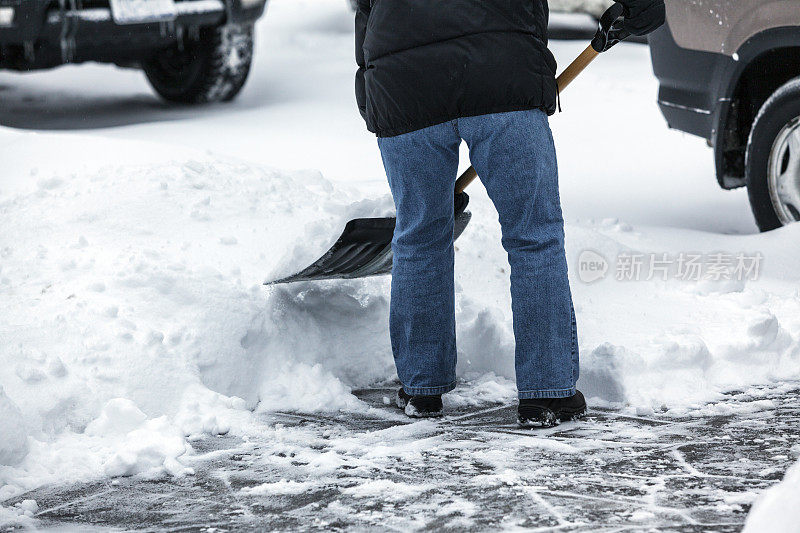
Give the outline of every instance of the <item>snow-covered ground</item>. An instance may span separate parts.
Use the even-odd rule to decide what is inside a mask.
[[[9,501],[9,505],[38,517],[40,524],[60,530],[93,526],[101,530],[302,531],[499,531],[555,530],[600,532],[642,531],[646,530],[740,532],[750,504],[767,487],[773,486],[790,463],[800,413],[799,388],[773,385],[734,392],[713,405],[714,417],[701,410],[678,415],[661,413],[635,416],[614,410],[594,408],[588,418],[545,430],[521,430],[508,422],[513,415],[514,405],[494,405],[479,409],[467,405],[451,408],[445,420],[414,423],[382,399],[393,395],[394,388],[354,392],[373,409],[363,412],[262,414],[263,430],[255,435],[207,437],[192,441],[195,454],[184,459],[196,472],[183,477],[99,479],[42,488]],[[794,523],[791,484],[783,483],[774,488],[750,519],[752,531],[792,531],[784,527],[765,527],[764,519],[782,518],[789,527]]]
[[[388,281],[384,279],[263,287],[261,283],[276,273],[297,268],[326,249],[349,218],[392,211],[374,139],[365,129],[353,103],[352,20],[343,0],[274,0],[258,28],[258,49],[250,80],[237,102],[205,108],[173,108],[155,99],[140,72],[90,65],[24,75],[0,72],[0,300],[0,502],[40,485],[123,475],[191,475],[193,447],[186,436],[229,433],[242,436],[265,430],[258,414],[280,411],[369,413],[371,408],[348,391],[384,384],[394,379],[387,329]],[[724,192],[715,183],[711,153],[701,140],[667,130],[654,102],[656,89],[645,46],[623,44],[601,58],[562,96],[563,113],[553,116],[582,358],[581,387],[595,406],[612,406],[638,414],[698,412],[730,389],[800,378],[799,226],[757,235],[743,191]],[[473,221],[457,244],[459,371],[465,385],[448,399],[453,409],[514,399],[508,272],[495,213],[481,185],[470,187]],[[553,42],[552,48],[562,67],[586,45],[579,42]],[[29,521],[35,504],[0,509],[0,521]],[[607,268],[604,277],[590,282],[589,264]],[[738,259],[754,270],[736,271]],[[690,264],[702,266],[698,280]]]

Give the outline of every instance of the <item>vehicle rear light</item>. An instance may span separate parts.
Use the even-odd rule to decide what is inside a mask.
[[[0,7],[0,26],[10,26],[13,24],[14,14],[14,7]]]

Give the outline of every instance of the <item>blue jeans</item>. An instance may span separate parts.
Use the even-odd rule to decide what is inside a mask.
[[[377,139],[397,211],[397,223],[392,244],[393,254],[390,317],[390,335],[397,372],[406,392],[412,395],[442,394],[453,389],[456,383],[456,348],[453,227],[454,185],[457,174],[460,142],[466,140],[472,163],[497,210],[502,228],[502,242],[510,262],[516,376],[519,398],[553,398],[573,396],[579,372],[576,325],[568,279],[554,145],[546,114],[537,109],[461,118],[394,137]]]

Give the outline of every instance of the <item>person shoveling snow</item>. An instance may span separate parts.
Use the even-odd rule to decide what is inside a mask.
[[[456,388],[456,346],[454,268],[454,190],[460,143],[467,142],[470,158],[498,212],[510,264],[519,424],[524,425],[550,425],[585,414],[586,402],[576,387],[579,371],[575,314],[568,280],[555,151],[547,116],[556,111],[558,94],[554,58],[546,46],[547,4],[508,3],[496,0],[482,2],[422,3],[410,0],[374,3],[370,0],[359,0],[356,14],[357,100],[368,129],[376,135],[397,211],[392,244],[393,257],[389,336],[401,386],[396,404],[412,417],[439,416],[442,412],[441,395]],[[643,36],[664,24],[665,8],[662,0],[622,0],[617,7],[625,32]]]

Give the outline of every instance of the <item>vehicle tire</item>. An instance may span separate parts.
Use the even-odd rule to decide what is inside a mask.
[[[781,86],[764,104],[757,115],[750,133],[746,154],[745,176],[750,205],[760,231],[768,231],[800,220],[800,76]]]
[[[165,49],[161,49],[141,63],[148,80],[156,92],[166,100],[179,103],[196,104],[232,100],[239,92],[243,86],[249,73],[253,52],[253,26],[226,25],[217,27],[201,28],[194,38],[184,37],[183,41]]]

